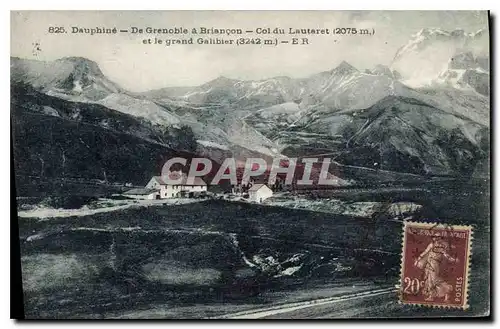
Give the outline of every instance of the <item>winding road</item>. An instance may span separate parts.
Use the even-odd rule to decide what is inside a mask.
[[[344,295],[319,299],[308,301],[285,304],[265,308],[261,308],[224,315],[216,318],[219,319],[256,319],[267,318],[265,319],[282,318],[291,319],[298,318],[302,319],[307,318],[329,318],[348,317],[353,316],[352,311],[358,313],[371,305],[377,305],[382,306],[397,301],[395,288],[385,288]],[[356,304],[362,304],[361,307],[356,307]]]

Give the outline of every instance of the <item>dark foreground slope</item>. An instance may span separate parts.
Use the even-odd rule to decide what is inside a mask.
[[[35,218],[19,218],[23,274],[27,316],[48,318],[67,317],[100,318],[162,307],[169,310],[168,317],[200,317],[199,309],[208,308],[219,314],[231,306],[262,304],[284,301],[290,291],[300,289],[305,291],[324,284],[335,284],[351,287],[370,282],[387,287],[396,284],[399,273],[402,223],[394,220],[371,218],[360,218],[301,210],[213,200],[186,205],[142,208],[77,217],[42,220]],[[474,230],[471,270],[474,289],[471,293],[474,303],[472,313],[487,309],[488,278],[482,274],[489,265],[488,191],[439,189],[415,201],[424,205],[423,212],[413,219],[455,224],[471,224]],[[461,212],[453,211],[452,199],[475,207],[463,207]],[[191,306],[191,313],[176,313],[175,308]],[[265,297],[271,292],[277,295],[277,299]],[[397,314],[401,309],[392,309]]]
[[[58,185],[95,182],[104,184],[111,183],[131,183],[135,185],[144,185],[154,174],[158,175],[166,159],[177,156],[189,158],[193,156],[190,152],[196,149],[196,142],[193,138],[189,129],[159,127],[129,115],[118,112],[96,104],[72,102],[43,94],[25,85],[15,83],[12,88],[11,108],[16,181],[19,196],[54,192]],[[77,189],[70,192],[76,194],[80,193]]]
[[[27,317],[103,317],[128,311],[146,309],[165,303],[170,307],[197,304],[211,304],[220,307],[227,303],[240,304],[267,302],[259,296],[266,291],[287,291],[293,287],[322,282],[339,282],[352,279],[357,281],[392,278],[398,273],[400,223],[393,222],[382,225],[365,220],[314,212],[221,201],[208,201],[188,205],[141,208],[82,217],[58,218],[42,221],[24,218],[19,220]]]

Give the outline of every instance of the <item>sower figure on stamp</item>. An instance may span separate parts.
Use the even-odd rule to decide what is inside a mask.
[[[456,263],[459,260],[449,255],[450,246],[437,232],[432,236],[432,241],[415,261],[414,264],[417,268],[424,270],[424,287],[423,292],[426,301],[431,301],[435,298],[443,298],[446,303],[449,299],[449,295],[453,288],[451,284],[448,283],[440,276],[443,263],[446,260]]]

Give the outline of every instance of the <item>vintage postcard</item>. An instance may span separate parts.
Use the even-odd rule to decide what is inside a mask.
[[[37,319],[321,319],[489,317],[490,313],[490,148],[490,19],[488,11],[12,11],[11,16],[11,129],[17,212],[13,211],[11,223],[18,241],[12,241],[12,258],[18,262],[18,274],[11,277],[18,318]]]

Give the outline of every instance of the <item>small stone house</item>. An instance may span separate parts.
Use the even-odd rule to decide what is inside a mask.
[[[186,174],[181,174],[182,177],[179,183],[175,184],[168,184],[159,176],[153,176],[150,181],[146,184],[146,188],[150,189],[154,189],[158,190],[161,199],[167,198],[184,197],[191,197],[196,194],[202,193],[207,191],[207,184],[199,177],[195,177],[193,182],[188,183]]]
[[[135,199],[152,199],[150,200],[156,199],[160,199],[160,191],[156,189],[144,188],[134,188],[123,193],[124,196]]]
[[[261,203],[262,202],[273,195],[273,192],[267,185],[263,184],[253,184],[248,191],[250,201]]]

